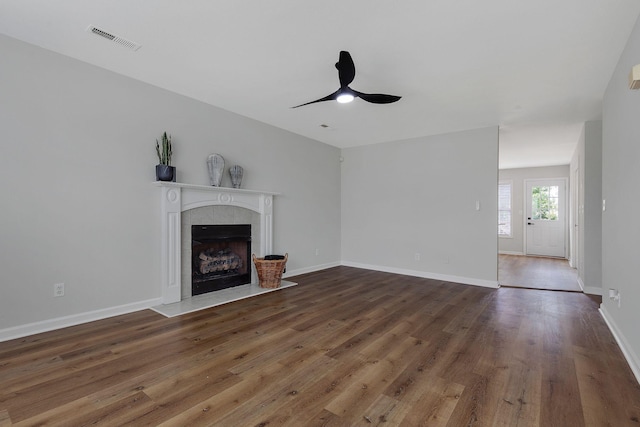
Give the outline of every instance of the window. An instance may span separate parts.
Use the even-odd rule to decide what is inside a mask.
[[[558,208],[559,200],[558,196],[559,190],[559,186],[534,186],[532,189],[532,219],[535,220],[558,221]]]
[[[512,182],[500,182],[498,188],[498,235],[501,237],[512,237],[511,223],[512,221]]]

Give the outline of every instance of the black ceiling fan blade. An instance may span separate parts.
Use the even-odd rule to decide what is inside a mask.
[[[341,51],[339,55],[339,61],[334,65],[338,71],[341,88],[348,86],[355,78],[355,66],[351,56],[348,51]]]
[[[290,108],[296,108],[307,105],[325,101],[335,100],[340,91],[340,90],[337,91],[329,95],[319,99],[310,102],[304,103]]]
[[[353,90],[354,93],[360,98],[366,101],[371,103],[382,104],[387,104],[391,103],[396,102],[401,99],[401,96],[390,95],[384,94],[368,94],[360,92]]]
[[[328,96],[309,102],[298,105],[290,108],[296,108],[320,102],[332,100],[336,100],[343,103],[350,102],[355,97],[359,97],[368,102],[378,104],[386,104],[393,103],[401,99],[401,96],[390,95],[386,94],[367,94],[353,90],[348,86],[355,79],[355,66],[351,55],[346,51],[340,51],[339,59],[335,66],[338,71],[340,84],[340,89]]]

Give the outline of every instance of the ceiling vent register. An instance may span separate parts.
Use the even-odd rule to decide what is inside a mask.
[[[88,26],[87,31],[106,39],[119,44],[128,48],[136,52],[141,46],[140,44],[134,42],[113,34],[100,28],[93,26]]]

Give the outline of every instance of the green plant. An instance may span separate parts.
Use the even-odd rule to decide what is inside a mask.
[[[170,166],[171,164],[172,148],[171,139],[171,135],[167,135],[166,130],[162,137],[162,148],[160,143],[156,138],[156,150],[159,160],[160,164]]]

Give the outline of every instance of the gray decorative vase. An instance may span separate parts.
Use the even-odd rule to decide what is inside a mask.
[[[208,169],[210,180],[210,185],[216,187],[220,187],[224,169],[224,159],[221,155],[217,154],[211,154],[207,160]]]
[[[243,169],[242,167],[238,165],[233,165],[229,170],[230,175],[231,177],[232,187],[235,188],[240,188],[243,176]]]
[[[176,180],[175,167],[173,166],[158,164],[156,167],[156,180],[159,181],[175,182]]]

